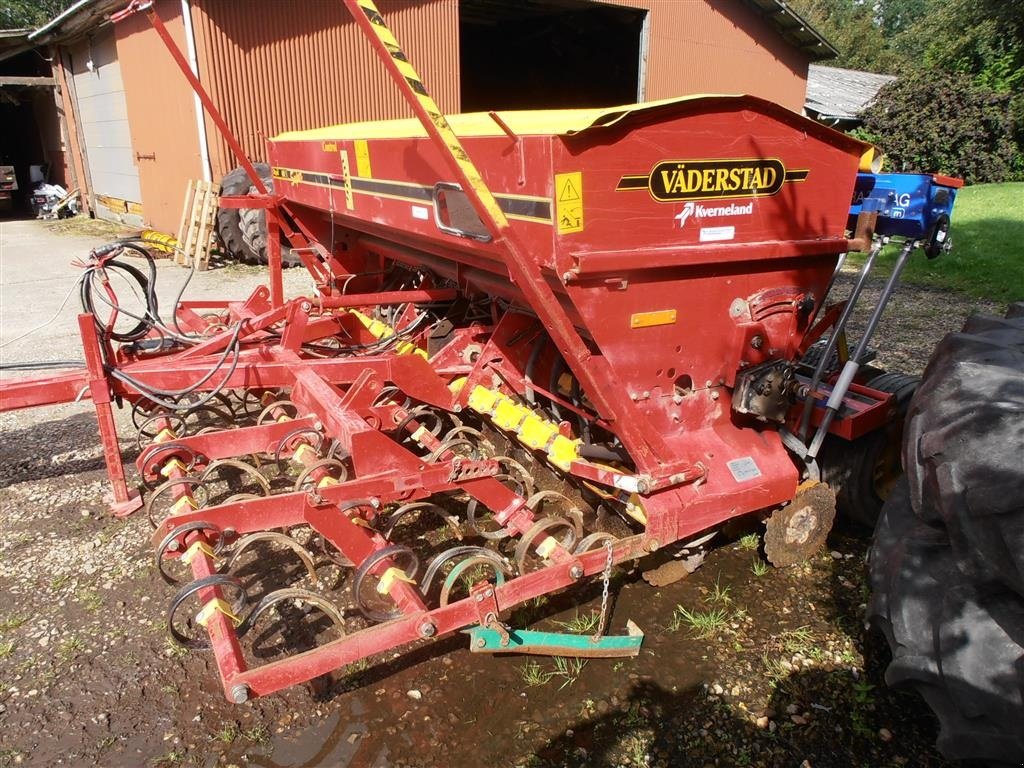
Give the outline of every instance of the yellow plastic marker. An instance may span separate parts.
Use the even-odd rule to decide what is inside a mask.
[[[232,610],[231,605],[221,598],[214,598],[203,606],[195,618],[196,623],[205,628],[215,612],[221,613],[232,622],[235,627],[239,626],[242,620]]]
[[[376,589],[379,594],[389,594],[394,585],[395,581],[400,581],[411,584],[415,583],[414,579],[407,576],[404,571],[396,567],[390,567],[382,574],[377,585]]]
[[[536,549],[537,554],[543,559],[547,559],[554,550],[559,546],[557,541],[552,536],[547,536]]]
[[[188,511],[199,509],[198,503],[193,499],[191,495],[185,495],[180,498],[171,506],[170,513],[172,515],[178,515],[186,513]]]
[[[357,310],[349,310],[349,314],[357,318],[364,327],[379,341],[396,335],[395,329],[385,323],[370,317]],[[426,351],[407,341],[399,341],[394,350],[399,354],[415,354],[427,360],[429,356]]]
[[[303,464],[305,454],[312,452],[315,460],[316,454],[307,443],[300,443],[294,451],[291,457],[291,461],[299,464]]]
[[[164,428],[153,438],[153,443],[163,443],[177,439],[177,435],[168,428]]]
[[[571,463],[579,459],[578,448],[581,443],[580,439],[570,439],[561,434],[557,424],[544,418],[500,392],[477,385],[470,394],[468,404],[471,409],[490,418],[495,425],[515,435],[521,443],[531,449],[546,452],[552,465],[564,471],[569,471]],[[464,382],[458,382],[458,389],[463,386]]]
[[[164,464],[159,473],[165,478],[170,477],[171,472],[177,469],[183,472],[187,471],[188,467],[176,457],[174,457]]]
[[[201,553],[212,559],[216,555],[208,543],[202,540],[198,540],[192,543],[181,557],[183,563],[190,565],[197,555]]]

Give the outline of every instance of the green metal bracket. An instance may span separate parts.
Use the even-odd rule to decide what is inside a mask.
[[[604,658],[637,656],[645,635],[634,622],[627,621],[627,635],[603,636],[597,639],[588,635],[521,630],[507,630],[507,642],[503,643],[503,635],[496,630],[479,626],[466,630],[470,637],[470,650],[475,653],[515,653],[537,655]]]

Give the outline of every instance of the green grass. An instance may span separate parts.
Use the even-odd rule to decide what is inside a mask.
[[[695,638],[705,638],[718,633],[727,626],[729,615],[725,609],[711,609],[704,611],[696,610],[692,611],[681,605],[677,605],[670,628],[674,630],[681,626],[688,626]]]
[[[960,190],[957,195],[952,218],[952,251],[931,261],[919,253],[913,255],[904,273],[905,281],[946,289],[952,289],[977,297],[1002,302],[1024,299],[1024,259],[1021,255],[1021,244],[1024,240],[1024,182],[974,185]],[[882,255],[876,267],[891,268],[899,248],[890,245]],[[863,255],[854,254],[848,263],[859,266],[863,261]]]
[[[13,616],[0,619],[0,634],[16,629],[24,624],[28,621],[28,617],[18,616]]]
[[[730,595],[731,587],[721,585],[720,574],[716,578],[713,587],[707,597],[705,602],[727,605],[732,602]]]
[[[103,605],[103,598],[96,590],[84,589],[76,592],[76,598],[86,611],[93,612],[97,611]]]
[[[7,641],[3,642],[0,642],[0,660],[5,659],[10,656],[13,652],[15,645],[14,641]]]
[[[586,614],[582,614],[577,613],[573,618],[567,621],[554,621],[555,624],[562,627],[566,630],[578,634],[584,634],[589,633],[596,629],[600,616],[598,613],[592,612]]]
[[[60,661],[66,663],[71,661],[86,649],[86,644],[80,637],[72,635],[61,643],[57,650],[57,656]]]
[[[737,542],[738,547],[743,550],[757,550],[760,545],[760,536],[756,531],[742,536]]]
[[[240,733],[238,725],[234,723],[229,723],[224,725],[214,734],[214,738],[223,743],[228,744],[232,743],[239,737]]]
[[[770,567],[768,563],[756,556],[752,561],[751,570],[755,576],[760,577],[768,573]]]
[[[250,742],[258,744],[263,744],[270,741],[270,731],[264,724],[260,723],[248,729],[242,731],[241,735]]]
[[[530,661],[523,667],[519,669],[520,676],[525,684],[530,687],[535,687],[542,686],[548,683],[553,676],[553,673],[546,672],[538,662],[534,661]]]
[[[574,684],[579,677],[586,662],[584,659],[572,657],[554,657],[555,670],[552,676],[562,678],[563,682],[559,687],[559,691]]]

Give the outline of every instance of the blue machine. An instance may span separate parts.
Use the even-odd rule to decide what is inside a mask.
[[[855,229],[857,216],[863,211],[879,211],[875,231],[879,235],[904,237],[911,240],[919,240],[929,258],[934,258],[951,245],[948,236],[949,224],[957,189],[963,185],[962,181],[950,177],[928,174],[880,173],[858,173],[850,210],[850,228]]]

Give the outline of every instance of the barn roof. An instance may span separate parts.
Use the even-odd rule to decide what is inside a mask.
[[[897,78],[893,76],[815,64],[811,64],[809,68],[805,109],[810,114],[821,120],[840,121],[859,121],[859,114],[868,107],[882,87]]]

